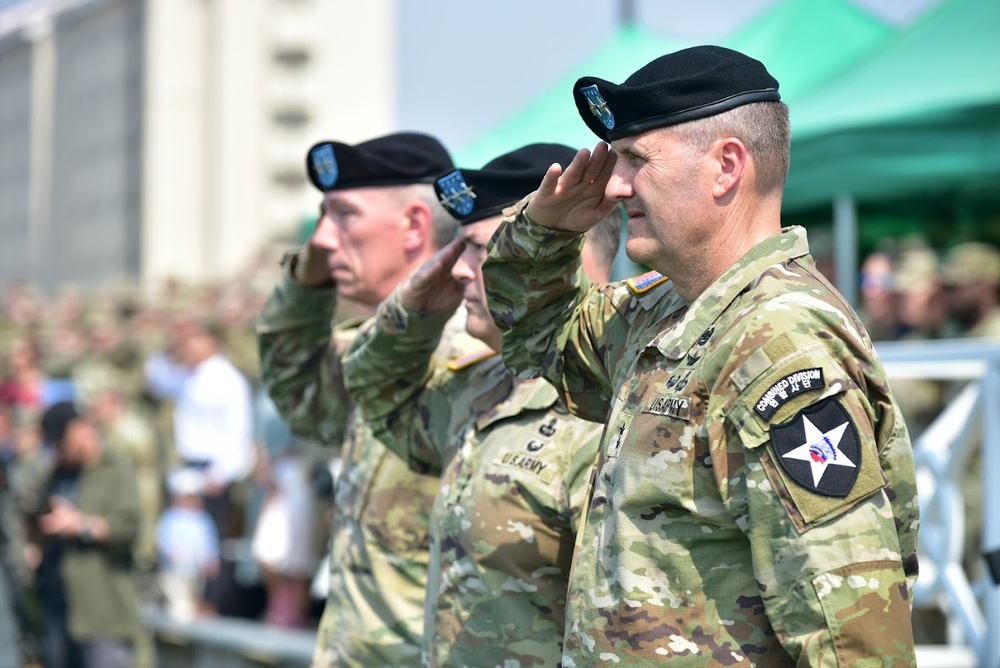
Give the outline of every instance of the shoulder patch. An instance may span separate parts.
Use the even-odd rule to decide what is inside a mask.
[[[860,438],[855,425],[847,412],[836,398],[830,397],[801,411],[785,424],[771,428],[770,434],[777,461],[791,479],[809,491],[826,496],[845,497],[851,492],[862,464]]]
[[[654,287],[668,280],[668,277],[656,271],[651,271],[641,275],[626,280],[626,283],[634,294],[642,294],[648,291]]]
[[[447,368],[452,371],[457,371],[465,369],[494,356],[498,354],[496,350],[486,348],[451,360],[447,364]]]
[[[825,387],[822,367],[797,370],[784,376],[771,385],[758,400],[754,406],[755,412],[765,420],[770,420],[776,411],[785,403],[798,395],[811,390],[819,390]]]

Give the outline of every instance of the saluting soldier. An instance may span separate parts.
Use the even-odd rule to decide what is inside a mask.
[[[492,313],[504,330],[503,357],[516,372],[549,377],[579,416],[608,421],[570,581],[564,665],[781,666],[853,665],[873,657],[883,666],[915,665],[909,602],[917,570],[916,548],[918,513],[911,443],[869,336],[852,309],[816,269],[803,228],[781,226],[780,207],[789,160],[790,123],[775,80],[760,62],[728,49],[705,45],[662,56],[639,69],[621,84],[584,76],[573,89],[583,121],[603,140],[592,152],[583,149],[568,169],[551,168],[535,194],[515,207],[498,232],[483,270]],[[627,255],[668,276],[683,307],[663,317],[622,311],[607,290],[593,285],[578,271],[578,236],[621,202],[628,215]]]
[[[410,462],[412,468],[441,475],[442,484],[431,517],[431,565],[426,609],[425,664],[435,666],[560,665],[566,594],[572,550],[603,425],[570,416],[550,384],[541,379],[515,380],[497,355],[502,337],[487,309],[480,271],[487,243],[502,219],[501,210],[534,189],[552,163],[568,165],[577,151],[559,144],[531,144],[500,156],[478,170],[455,170],[437,180],[438,195],[461,225],[459,237],[397,288],[382,305],[344,358],[345,383],[378,438]],[[606,283],[619,241],[622,214],[617,209],[589,233],[584,253],[590,262],[592,280]],[[434,357],[445,324],[461,303],[467,308],[467,331],[482,342],[480,351],[449,361]]]
[[[399,132],[354,145],[325,141],[311,147],[306,161],[310,180],[324,194],[316,230],[302,250],[285,255],[283,279],[264,305],[257,324],[263,382],[290,430],[309,441],[343,449],[331,538],[329,594],[317,638],[314,666],[419,666],[428,555],[428,518],[438,487],[438,477],[411,472],[405,462],[377,441],[355,413],[342,384],[341,357],[359,322],[343,321],[332,331],[340,297],[375,308],[409,272],[454,238],[456,225],[437,200],[432,180],[454,166],[448,152],[433,136]],[[447,331],[459,333],[459,340],[447,335],[441,343],[444,356],[464,338],[471,343],[459,316]]]

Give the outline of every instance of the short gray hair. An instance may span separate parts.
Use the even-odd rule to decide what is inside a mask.
[[[732,136],[741,140],[753,157],[756,170],[756,192],[761,195],[769,195],[783,190],[787,177],[790,159],[790,124],[787,104],[777,101],[746,104],[716,115],[671,127],[680,137],[700,150],[704,150],[714,141],[724,136]]]
[[[416,200],[423,202],[429,207],[432,217],[432,243],[435,249],[443,248],[457,236],[458,222],[446,210],[438,199],[433,186],[429,184],[413,184],[402,186],[396,189],[401,204]]]

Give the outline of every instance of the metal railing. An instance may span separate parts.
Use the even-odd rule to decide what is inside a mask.
[[[890,380],[915,379],[946,381],[957,390],[934,421],[918,434],[912,434],[921,518],[919,545],[920,573],[914,593],[914,608],[937,608],[943,612],[948,646],[971,649],[982,668],[1000,668],[1000,588],[992,580],[983,562],[973,559],[975,569],[968,569],[964,488],[969,474],[982,476],[983,490],[979,554],[1000,548],[1000,518],[995,511],[1000,509],[1000,341],[966,340],[933,341],[877,344],[878,351]],[[982,471],[970,470],[977,463]]]

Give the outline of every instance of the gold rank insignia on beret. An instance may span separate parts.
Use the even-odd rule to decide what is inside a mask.
[[[636,294],[642,294],[668,280],[668,277],[656,271],[651,271],[641,275],[626,280],[626,285]]]
[[[452,371],[457,371],[465,369],[475,365],[498,354],[495,350],[489,348],[485,348],[475,352],[453,359],[447,363],[447,368]]]

